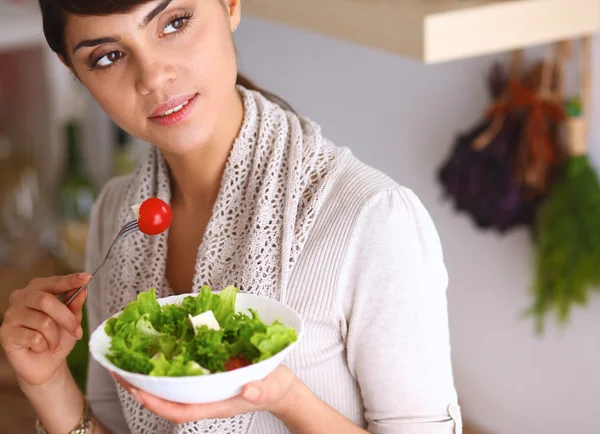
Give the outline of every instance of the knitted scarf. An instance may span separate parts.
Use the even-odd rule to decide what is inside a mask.
[[[264,295],[285,302],[288,278],[301,252],[329,186],[330,174],[337,170],[339,160],[350,152],[335,146],[321,136],[320,127],[309,120],[287,112],[258,93],[238,86],[244,102],[244,118],[242,127],[234,143],[223,174],[219,193],[197,254],[192,292],[197,292],[205,283],[217,291],[228,285],[237,285],[241,292]],[[165,276],[168,231],[160,235],[150,237],[140,233],[132,234],[116,244],[106,269],[106,316],[112,315],[122,309],[141,292],[155,286],[159,297],[173,295]],[[246,414],[227,419],[208,420],[178,425],[158,417],[141,406],[119,386],[119,396],[132,434],[199,433],[245,434],[252,423],[253,414]],[[171,195],[168,167],[157,148],[153,147],[139,166],[119,199],[118,228],[133,218],[131,207],[152,196],[159,197],[169,203]]]

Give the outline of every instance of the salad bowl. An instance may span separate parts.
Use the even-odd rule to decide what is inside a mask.
[[[209,403],[227,399],[240,394],[243,386],[250,382],[264,379],[289,355],[303,335],[304,323],[299,314],[286,305],[274,299],[252,294],[239,293],[236,288],[230,301],[237,315],[247,314],[246,319],[251,318],[256,314],[267,328],[263,330],[261,343],[259,338],[252,339],[257,348],[249,348],[261,355],[245,365],[237,366],[228,370],[210,371],[196,363],[188,361],[186,366],[194,366],[192,375],[175,371],[167,365],[163,365],[157,360],[162,359],[167,363],[162,354],[156,353],[152,359],[152,372],[141,373],[127,367],[136,365],[126,361],[129,347],[117,354],[117,342],[112,341],[119,336],[118,323],[127,315],[123,315],[127,308],[104,321],[91,334],[89,346],[90,354],[101,366],[121,377],[135,387],[168,401],[187,404]],[[268,350],[267,335],[272,335],[268,325],[279,324],[279,329],[291,333],[294,338],[289,338],[275,350]],[[154,299],[162,309],[171,305],[181,306],[190,301],[184,301],[189,297],[199,297],[197,293]],[[203,330],[207,333],[209,328],[218,329],[219,325],[215,321],[215,316],[204,309],[204,313],[194,318],[210,316],[208,321],[204,320],[202,328],[194,331],[197,336]],[[190,321],[192,326],[197,325],[193,316],[187,315],[179,321]],[[151,331],[148,336],[163,335],[147,322]],[[194,340],[194,334],[187,330],[188,335]],[[140,330],[140,321],[138,317],[137,330]],[[143,361],[148,365],[148,355]]]

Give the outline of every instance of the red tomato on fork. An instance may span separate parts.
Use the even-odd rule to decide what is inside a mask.
[[[169,205],[161,199],[153,197],[145,200],[141,205],[139,209],[138,225],[141,232],[148,235],[156,235],[165,231],[170,225],[173,218],[172,211]]]

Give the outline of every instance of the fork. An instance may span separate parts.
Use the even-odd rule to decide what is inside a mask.
[[[139,231],[139,228],[137,220],[131,220],[123,226],[113,241],[108,250],[102,262],[92,274],[90,280],[94,277],[103,266],[106,262],[108,258],[113,247],[118,240],[136,232]],[[69,305],[72,301],[87,285],[86,284],[75,291],[67,301],[65,301],[65,305]]]

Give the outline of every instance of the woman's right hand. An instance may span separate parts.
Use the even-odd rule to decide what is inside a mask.
[[[10,295],[9,307],[5,313],[0,330],[0,344],[6,353],[9,362],[15,371],[19,380],[30,386],[40,386],[52,378],[66,362],[67,357],[83,334],[81,326],[82,311],[87,289],[82,290],[74,300],[67,306],[55,296],[65,293],[68,298],[77,288],[87,284],[92,276],[83,273],[34,279],[25,288],[16,290]]]

